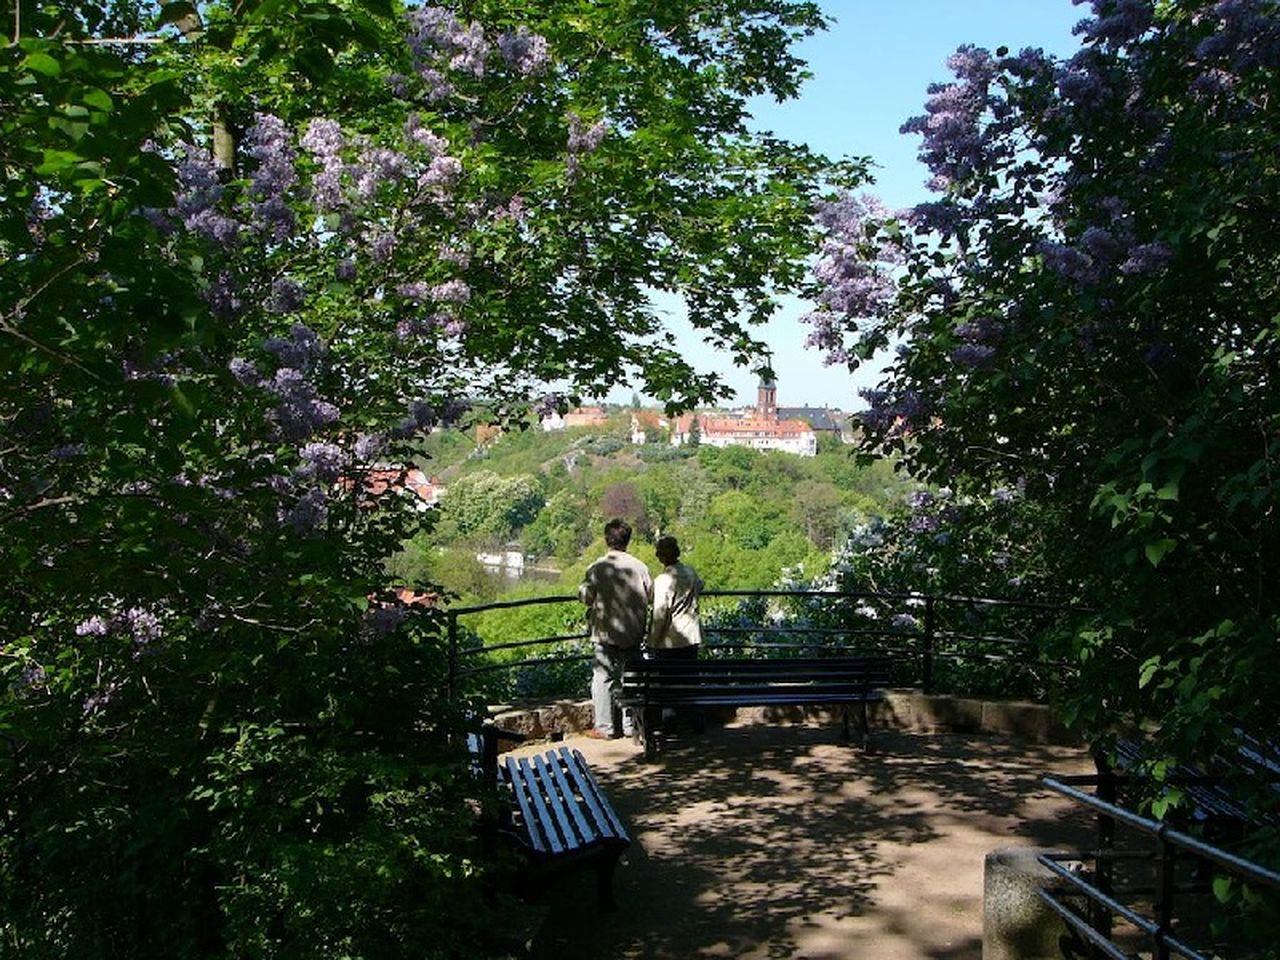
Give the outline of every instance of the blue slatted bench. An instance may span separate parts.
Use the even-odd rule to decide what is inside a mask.
[[[881,700],[890,681],[892,658],[879,654],[870,655],[761,659],[735,658],[687,660],[635,660],[624,670],[619,701],[634,711],[647,755],[652,756],[662,745],[658,720],[664,707],[706,708],[729,706],[787,706],[842,705],[844,737],[849,738],[849,707],[858,705],[863,747],[868,743],[867,703]]]
[[[1250,811],[1230,790],[1222,777],[1193,766],[1177,765],[1167,772],[1163,780],[1167,787],[1178,787],[1184,790],[1191,803],[1190,814],[1194,820],[1231,833],[1237,832],[1251,824],[1273,826],[1280,822],[1280,816],[1273,811]],[[1247,770],[1260,783],[1275,791],[1280,780],[1280,763],[1276,761],[1275,748],[1265,742],[1241,735],[1243,740],[1234,754],[1214,757],[1217,763]],[[1123,774],[1143,772],[1151,748],[1144,741],[1128,738],[1117,739],[1111,757],[1096,758],[1100,775],[1112,775],[1111,767]],[[1272,806],[1280,806],[1280,793],[1276,803]]]
[[[526,854],[528,869],[525,880],[532,890],[542,878],[588,865],[596,868],[599,903],[603,909],[616,908],[612,890],[613,875],[620,855],[632,842],[579,750],[563,746],[532,757],[505,757],[499,767],[499,781],[511,798],[508,828]]]

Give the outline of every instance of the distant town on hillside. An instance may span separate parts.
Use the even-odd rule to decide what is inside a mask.
[[[757,401],[755,406],[733,410],[702,410],[671,418],[653,410],[633,409],[631,413],[631,443],[638,444],[667,441],[673,446],[705,444],[714,447],[740,446],[762,451],[775,450],[803,456],[816,456],[819,434],[844,442],[852,440],[851,414],[829,407],[778,407],[777,402],[777,383],[771,380],[762,380],[757,387]],[[563,415],[553,413],[541,419],[541,430],[548,432],[576,428],[605,426],[610,414],[601,406],[576,408]]]

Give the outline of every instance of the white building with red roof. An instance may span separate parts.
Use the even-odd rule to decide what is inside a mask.
[[[737,417],[713,416],[703,413],[686,414],[677,419],[672,430],[672,444],[678,446],[689,442],[694,420],[698,422],[699,442],[714,447],[743,446],[759,450],[778,450],[804,456],[815,456],[817,451],[816,433],[808,422],[798,419],[780,419],[776,401],[776,384],[772,381],[760,381],[756,407],[748,415]]]

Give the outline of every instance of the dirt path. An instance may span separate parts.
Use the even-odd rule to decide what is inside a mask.
[[[990,735],[878,733],[871,754],[843,745],[831,727],[730,726],[672,744],[662,760],[648,764],[630,741],[567,740],[588,758],[635,840],[615,879],[621,911],[601,914],[596,907],[590,873],[567,880],[548,891],[549,916],[532,948],[535,960],[732,957],[754,960],[914,960],[918,958],[981,958],[983,858],[991,848],[1016,845],[1077,845],[1088,838],[1089,822],[1038,784],[1047,772],[1087,772],[1092,767],[1080,749],[1022,744]]]

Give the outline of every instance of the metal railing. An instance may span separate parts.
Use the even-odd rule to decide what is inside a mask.
[[[882,652],[896,656],[903,685],[917,685],[927,693],[936,693],[938,664],[977,661],[1007,665],[1014,669],[1059,669],[1065,664],[1039,655],[1037,617],[1081,612],[1077,607],[980,597],[863,591],[764,590],[704,591],[703,654],[710,656],[735,651],[771,656],[814,651],[821,653]],[[447,609],[448,691],[452,701],[470,680],[484,674],[591,660],[585,619],[580,630],[488,643],[466,628],[468,619],[491,611],[551,604],[570,604],[576,613],[584,609],[576,596],[548,596]],[[760,618],[748,623],[749,610],[706,612],[707,602],[735,598],[741,601],[791,602],[790,620]],[[1027,622],[1013,633],[989,632],[973,613],[979,610],[1013,612]],[[545,651],[538,656],[493,660],[494,652],[525,649]]]
[[[1046,787],[1095,812],[1099,823],[1097,850],[1039,855],[1038,860],[1066,885],[1062,891],[1042,889],[1039,896],[1086,946],[1086,956],[1128,960],[1136,955],[1131,943],[1122,946],[1115,934],[1116,918],[1129,926],[1127,940],[1146,940],[1153,960],[1170,960],[1173,956],[1194,960],[1222,960],[1218,948],[1193,946],[1182,929],[1189,927],[1187,895],[1211,896],[1212,885],[1203,878],[1207,868],[1256,892],[1280,893],[1280,873],[1220,848],[1162,822],[1149,819],[1101,797],[1081,791],[1075,784],[1099,783],[1095,776],[1044,778]],[[1134,885],[1118,890],[1113,869],[1116,862],[1148,866],[1153,874],[1150,886]],[[1116,845],[1116,831],[1120,826],[1154,842],[1153,850],[1119,850]],[[1092,869],[1072,870],[1067,864],[1092,864]],[[1146,913],[1136,903],[1148,899]]]

